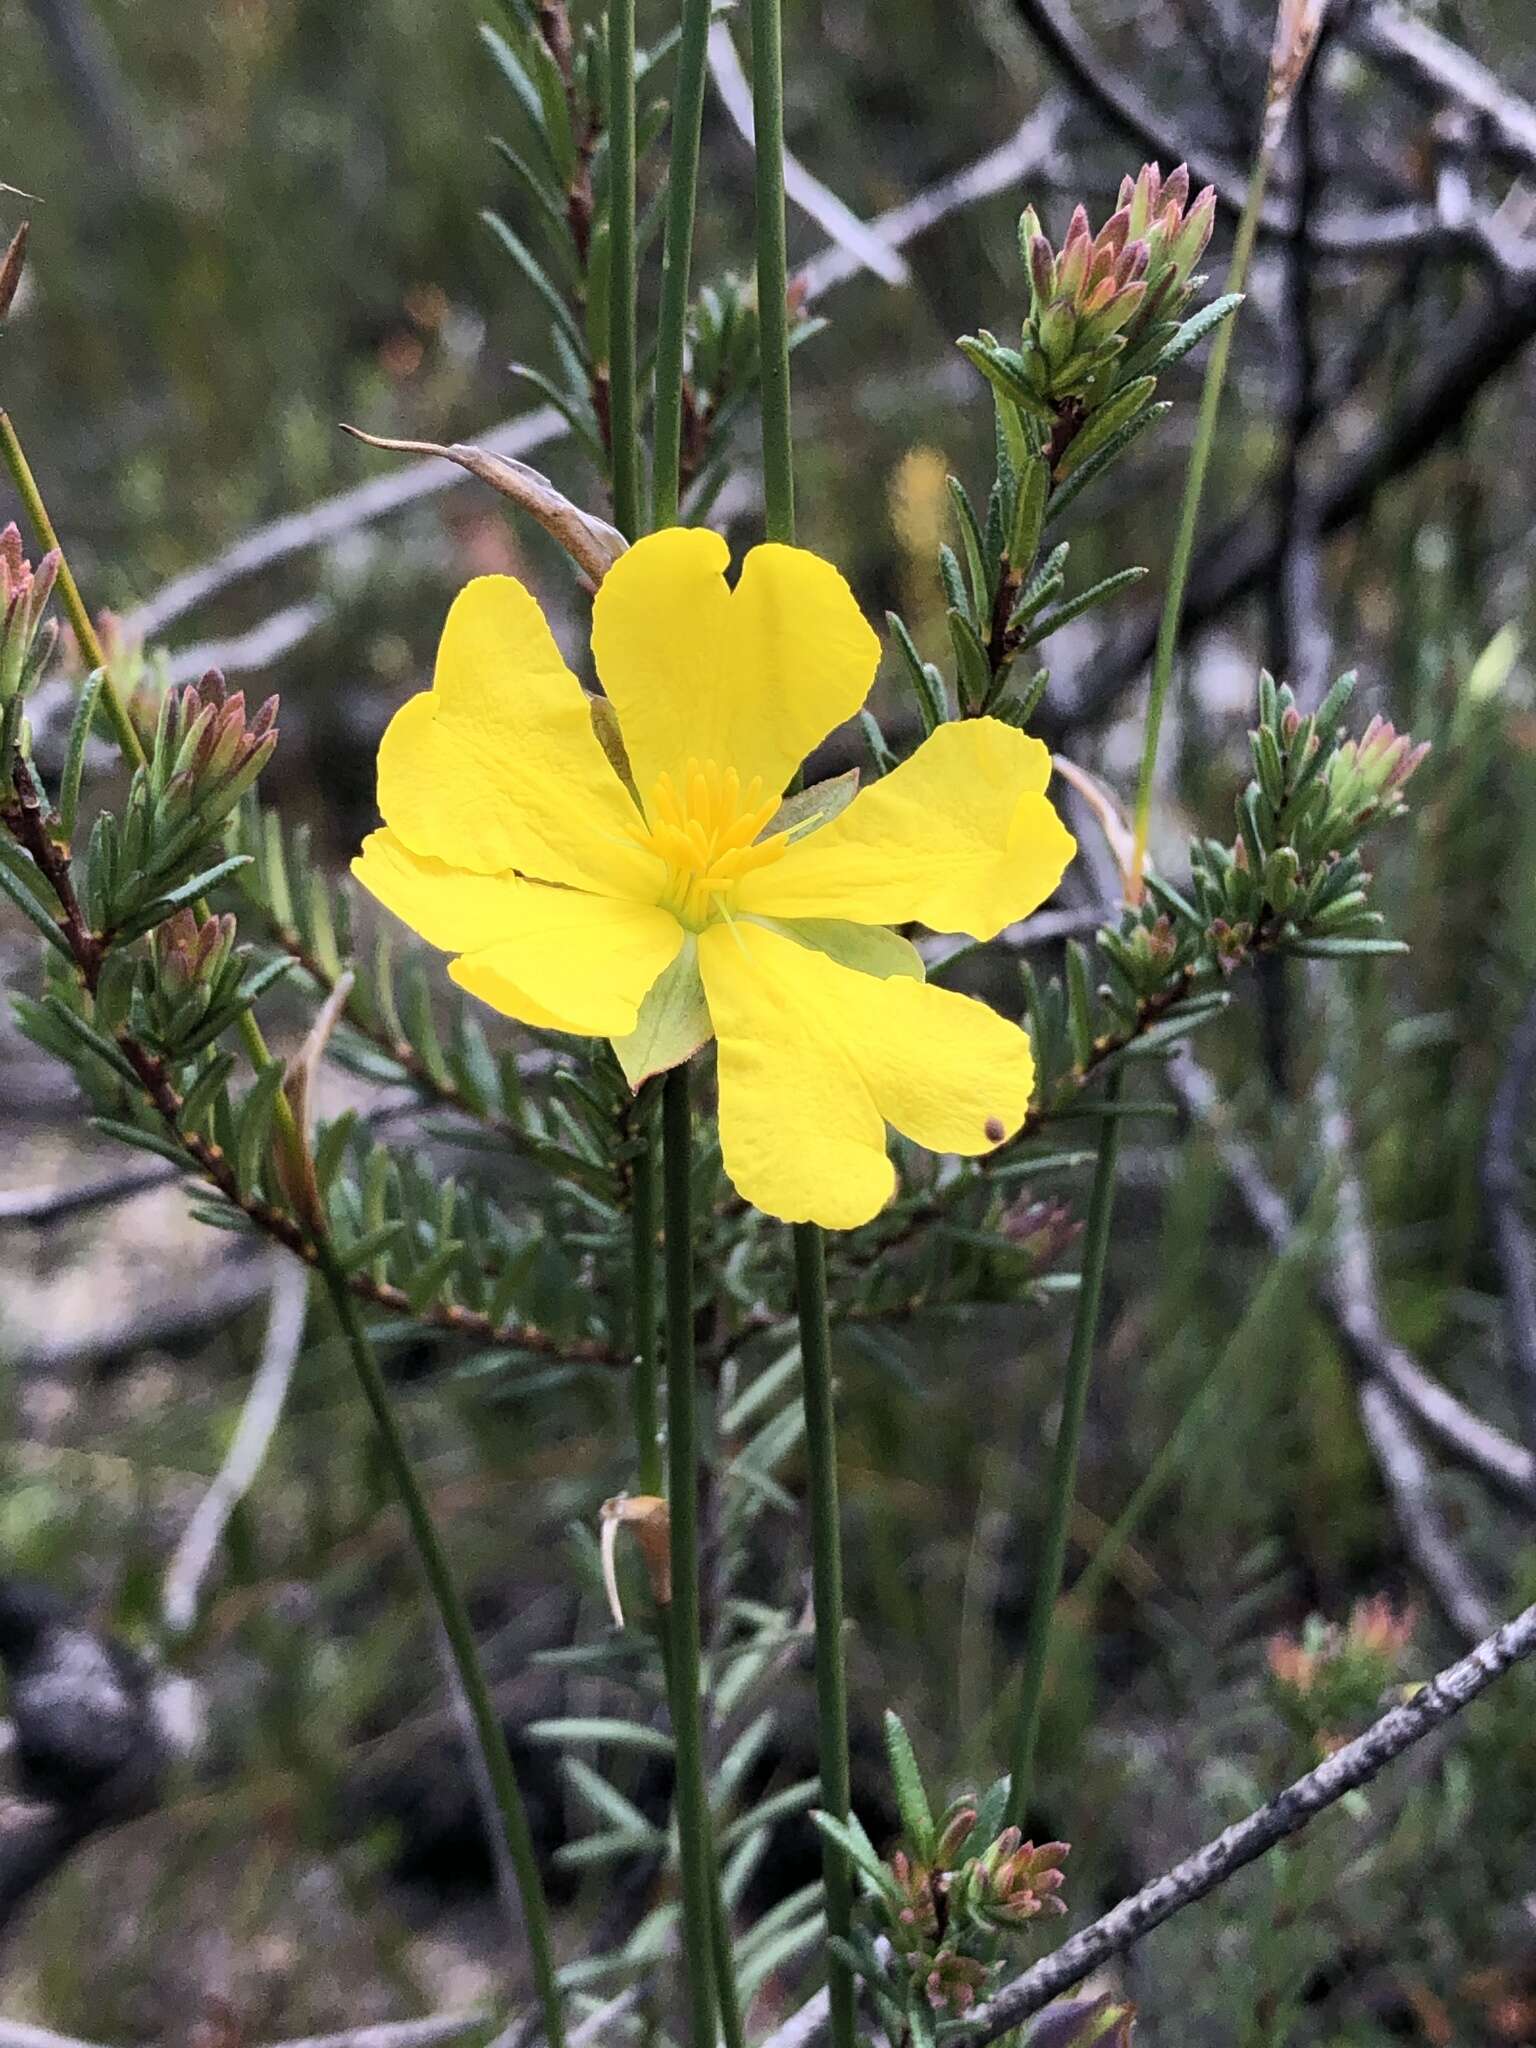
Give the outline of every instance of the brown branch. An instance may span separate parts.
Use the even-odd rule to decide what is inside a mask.
[[[172,1139],[186,1152],[191,1163],[228,1203],[249,1219],[258,1229],[313,1268],[320,1265],[320,1247],[298,1218],[286,1209],[244,1189],[231,1161],[218,1144],[181,1126],[182,1100],[163,1061],[124,1030],[116,1041]],[[568,1361],[626,1367],[632,1362],[629,1354],[594,1339],[560,1339],[530,1323],[497,1324],[482,1312],[455,1303],[435,1302],[414,1309],[404,1289],[362,1271],[347,1274],[348,1290],[366,1302],[425,1325],[496,1346],[562,1358]]]

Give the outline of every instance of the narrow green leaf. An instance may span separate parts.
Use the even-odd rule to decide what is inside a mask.
[[[138,1091],[142,1086],[133,1068],[118,1046],[94,1028],[55,991],[49,991],[43,998],[42,1008],[77,1041],[131,1087]]]
[[[1243,302],[1243,293],[1230,293],[1217,298],[1182,324],[1175,335],[1158,354],[1152,368],[1159,373],[1180,360],[1194,349],[1214,329],[1237,311]]]
[[[74,961],[71,948],[63,932],[4,860],[0,858],[0,890],[28,920],[55,951],[68,961]]]
[[[1092,1057],[1094,1038],[1094,1005],[1086,950],[1080,942],[1071,939],[1066,946],[1065,955],[1067,977],[1069,1026],[1075,1062],[1084,1067]]]
[[[1285,951],[1304,957],[1337,959],[1341,958],[1398,955],[1406,954],[1411,948],[1401,940],[1368,937],[1333,936],[1287,941]]]
[[[1014,522],[1008,548],[1009,558],[1015,570],[1026,576],[1031,572],[1044,527],[1051,484],[1049,468],[1043,457],[1033,455],[1021,472]]]
[[[1091,414],[1056,466],[1057,477],[1063,482],[1112,441],[1126,426],[1130,425],[1150,402],[1156,387],[1156,377],[1147,375],[1130,380]]]
[[[277,1095],[282,1085],[284,1070],[282,1062],[274,1061],[260,1072],[235,1110],[236,1132],[234,1151],[235,1170],[242,1192],[251,1193],[260,1183],[267,1158],[268,1139]]]
[[[563,265],[574,277],[574,266],[569,238],[569,223],[564,210],[563,196],[553,179],[545,176],[525,159],[520,152],[500,138],[493,138],[493,145],[538,209],[550,234],[552,245],[559,253]]]
[[[59,787],[58,808],[64,839],[71,840],[74,835],[86,748],[106,678],[106,671],[98,668],[86,679],[76,703],[69,732],[65,763]]]
[[[1052,494],[1047,510],[1046,525],[1054,523],[1075,501],[1078,496],[1113,464],[1146,429],[1166,415],[1171,408],[1170,401],[1156,401],[1125,423],[1093,454],[1084,460]]]
[[[97,1116],[89,1119],[94,1129],[115,1140],[167,1160],[184,1171],[193,1171],[185,1152],[168,1138],[135,1125],[111,1118]]]
[[[970,590],[975,619],[983,622],[991,615],[992,589],[985,567],[985,542],[968,495],[957,477],[949,476],[946,480],[949,494],[959,527],[968,570]]]
[[[894,1791],[906,1841],[915,1859],[925,1863],[931,1860],[934,1846],[934,1822],[916,1758],[904,1725],[894,1711],[887,1709],[884,1719],[884,1735]]]
[[[643,1751],[668,1756],[673,1755],[673,1741],[665,1731],[640,1723],[616,1718],[589,1716],[535,1720],[526,1724],[520,1732],[530,1740],[558,1745],[591,1743]]]
[[[1022,652],[1037,644],[1064,626],[1142,580],[1148,572],[1144,567],[1135,566],[1112,574],[1049,614],[1037,620],[1021,640],[1018,651]]]
[[[501,243],[540,299],[554,322],[579,355],[584,347],[584,339],[561,293],[523,240],[503,217],[490,209],[482,209],[481,218]]]
[[[963,703],[972,711],[979,710],[988,697],[992,681],[990,664],[974,627],[963,611],[951,606],[946,615],[957,664],[957,678]]]
[[[178,909],[207,895],[222,882],[250,864],[250,855],[234,854],[197,874],[175,888],[165,892],[120,925],[115,934],[119,942],[126,943],[140,936],[168,918]]]

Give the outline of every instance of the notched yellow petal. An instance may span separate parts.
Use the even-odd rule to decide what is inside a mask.
[[[918,921],[940,932],[963,932],[983,941],[1035,909],[1053,892],[1076,848],[1045,794],[1051,759],[1042,743],[997,720],[984,718],[944,724],[901,767],[862,790],[838,817],[789,848],[781,861],[744,881],[735,899],[740,910],[785,919],[824,916],[882,925]]]
[[[433,690],[411,699],[390,722],[379,754],[379,804],[386,823],[413,851],[480,874],[515,870],[537,880],[655,901],[658,866],[628,835],[636,810],[602,750],[584,693],[564,662],[533,596],[511,577],[484,577],[467,584],[452,605],[439,647]]]
[[[430,944],[452,952],[471,950],[488,945],[516,930],[519,916],[518,892],[529,886],[512,873],[488,875],[457,869],[440,860],[418,854],[386,828],[368,835],[350,867],[354,878],[386,908]]]
[[[676,919],[658,906],[615,901],[567,890],[525,883],[518,898],[520,922],[513,933],[454,962],[449,972],[458,984],[507,1015],[581,1035],[620,1038],[634,1031],[645,995],[678,954],[685,936]]]
[[[772,1216],[848,1229],[870,1220],[889,1199],[896,1181],[886,1150],[885,1125],[934,1151],[974,1155],[989,1150],[1020,1128],[1033,1087],[1034,1063],[1026,1034],[980,1002],[897,973],[884,978],[852,969],[787,936],[748,922],[707,930],[698,941],[701,969],[719,1049],[720,1134],[725,1168],[741,1195]]]
[[[749,552],[734,592],[724,581],[729,552],[720,537],[704,530],[675,528],[640,539],[610,570],[594,600],[592,645],[599,676],[616,708],[638,788],[645,797],[664,773],[678,780],[691,756],[738,772],[743,785],[758,777],[769,801],[778,798],[808,753],[861,706],[878,667],[879,645],[838,570],[808,551],[768,543]]]

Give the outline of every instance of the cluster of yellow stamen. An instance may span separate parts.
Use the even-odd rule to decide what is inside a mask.
[[[749,871],[779,859],[789,842],[788,832],[758,838],[779,807],[776,798],[764,799],[762,780],[756,776],[743,788],[737,770],[690,757],[681,779],[663,772],[651,791],[646,818],[631,829],[638,842],[658,855],[668,869],[661,901],[688,928],[699,931],[728,909],[727,893]]]

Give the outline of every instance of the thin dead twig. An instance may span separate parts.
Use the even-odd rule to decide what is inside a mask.
[[[784,154],[785,194],[861,267],[895,288],[910,283],[910,268],[878,226],[867,224],[803,165],[788,149]],[[716,22],[709,32],[708,51],[710,73],[722,104],[735,127],[749,146],[755,147],[755,124],[751,88],[726,22]]]
[[[308,1301],[308,1270],[292,1260],[278,1259],[270,1286],[268,1323],[260,1359],[224,1462],[188,1521],[165,1574],[161,1611],[167,1628],[175,1634],[187,1630],[195,1618],[201,1589],[232,1514],[255,1480],[278,1427],[301,1348]]]
[[[1187,160],[1193,182],[1212,185],[1222,208],[1234,218],[1242,212],[1245,196],[1245,173],[1191,152],[1154,107],[1126,79],[1109,71],[1095,48],[1058,0],[1014,0],[1014,7],[1049,56],[1080,94],[1141,150],[1165,163]],[[1434,207],[1412,202],[1371,212],[1334,213],[1318,217],[1307,226],[1307,244],[1314,254],[1368,256],[1396,253],[1445,236]],[[1289,240],[1297,233],[1294,211],[1285,199],[1270,199],[1261,216],[1261,233]]]
[[[1359,1369],[1382,1382],[1443,1453],[1478,1477],[1512,1505],[1528,1512],[1536,1503],[1536,1458],[1440,1385],[1386,1332],[1373,1289],[1364,1295],[1353,1291],[1354,1273],[1322,1273],[1315,1284],[1318,1304],[1336,1326],[1348,1355]],[[1280,1251],[1292,1240],[1297,1224],[1288,1203],[1269,1178],[1252,1147],[1232,1131],[1211,1076],[1187,1052],[1168,1063],[1168,1080],[1173,1093],[1192,1117],[1210,1130],[1227,1177],[1250,1219],[1272,1250]]]
[[[1536,1078],[1536,992],[1534,988],[1512,1034],[1488,1116],[1482,1171],[1482,1187],[1496,1257],[1503,1281],[1507,1352],[1514,1396],[1523,1421],[1527,1445],[1536,1448],[1536,1239],[1521,1209],[1526,1191],[1521,1152],[1531,1121]]]
[[[1376,4],[1355,8],[1342,29],[1346,40],[1422,99],[1434,104],[1452,104],[1475,117],[1487,153],[1510,170],[1536,171],[1536,107],[1510,90],[1488,66],[1430,26],[1379,0]]]

